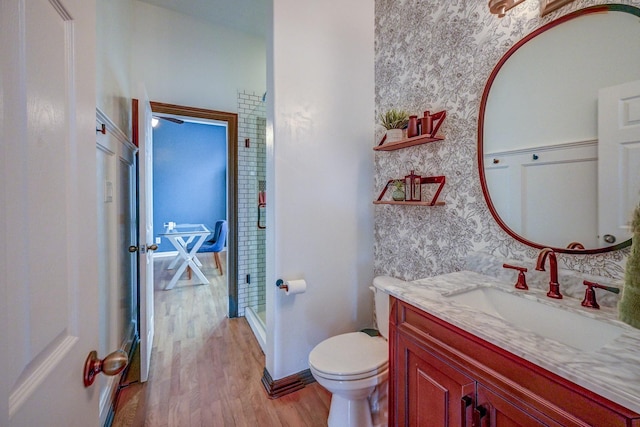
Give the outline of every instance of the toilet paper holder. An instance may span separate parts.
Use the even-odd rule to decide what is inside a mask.
[[[280,289],[286,291],[288,291],[288,286],[282,279],[278,279],[276,282],[276,286]]]
[[[279,278],[276,282],[278,289],[284,290],[287,296],[291,295],[295,295],[305,293],[307,288],[307,282],[303,279],[289,280],[285,281]]]

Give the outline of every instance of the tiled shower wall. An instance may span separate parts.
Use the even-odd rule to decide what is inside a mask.
[[[258,229],[258,194],[260,189],[264,187],[266,176],[266,132],[265,109],[262,94],[258,94],[252,91],[240,91],[238,95],[238,184],[237,192],[238,212],[238,316],[244,316],[246,307],[254,307],[258,310],[264,309],[265,299],[265,229]],[[263,217],[261,223],[265,222]]]

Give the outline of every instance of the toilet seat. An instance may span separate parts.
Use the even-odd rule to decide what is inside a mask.
[[[383,337],[372,337],[362,332],[353,332],[331,337],[317,345],[311,352],[309,356],[309,364],[315,374],[328,379],[344,381],[351,381],[374,376],[388,369],[388,343]]]

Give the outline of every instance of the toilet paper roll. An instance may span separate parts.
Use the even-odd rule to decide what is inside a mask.
[[[286,295],[292,295],[303,293],[307,290],[306,289],[307,285],[305,280],[303,279],[297,279],[299,280],[294,280],[286,281],[285,284],[287,285],[287,289],[285,292]]]

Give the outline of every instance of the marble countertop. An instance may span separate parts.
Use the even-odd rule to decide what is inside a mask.
[[[513,284],[494,277],[470,271],[462,271],[409,282],[383,276],[374,278],[374,286],[382,291],[483,339],[631,410],[640,414],[640,331],[617,320],[616,308],[602,307],[598,310],[584,308],[580,304],[581,300],[566,297],[561,300],[549,299],[544,290],[532,289],[523,292],[513,289]],[[622,334],[601,347],[590,351],[581,350],[521,328],[516,327],[499,317],[482,312],[451,300],[447,296],[478,287],[493,287],[544,304],[575,312],[622,328]],[[558,325],[559,328],[576,328],[576,325]]]

